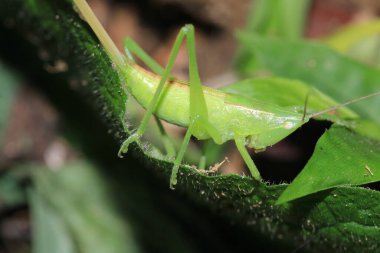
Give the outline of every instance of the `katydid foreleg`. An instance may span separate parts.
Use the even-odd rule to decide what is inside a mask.
[[[152,71],[158,75],[163,75],[164,69],[152,58],[136,43],[133,39],[128,37],[124,41],[124,49],[126,54],[131,61],[135,62],[133,55],[134,54],[140,58]],[[170,158],[174,158],[176,153],[175,148],[170,138],[162,124],[160,119],[154,115],[157,124],[163,141],[167,156]]]

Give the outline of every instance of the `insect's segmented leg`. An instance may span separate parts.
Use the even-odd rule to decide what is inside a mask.
[[[242,156],[253,178],[258,179],[256,180],[261,180],[261,176],[258,170],[248,152],[245,146],[245,137],[235,134],[235,143],[239,152]]]
[[[131,61],[134,61],[133,54],[137,56],[155,73],[159,75],[163,75],[165,70],[152,58],[132,39],[128,37],[124,41],[124,49],[126,54]],[[168,157],[174,157],[176,152],[173,144],[169,136],[166,132],[160,120],[155,116],[154,116],[163,140],[166,151]],[[121,157],[123,153],[127,152],[128,145],[139,138],[139,135],[133,135],[125,141],[122,145],[119,151],[119,156]],[[145,129],[141,132],[141,136],[142,135]]]

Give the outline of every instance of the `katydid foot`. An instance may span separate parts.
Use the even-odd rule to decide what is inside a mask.
[[[123,158],[123,154],[127,153],[128,152],[128,148],[131,143],[135,142],[141,138],[141,135],[137,133],[133,133],[123,142],[118,152],[118,156],[119,158]]]

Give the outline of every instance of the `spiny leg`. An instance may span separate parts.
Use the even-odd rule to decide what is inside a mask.
[[[258,170],[248,152],[245,146],[245,137],[237,135],[235,135],[235,143],[239,152],[240,153],[248,168],[253,178],[254,178],[257,180],[261,180],[261,176]]]
[[[124,46],[125,52],[129,59],[134,62],[134,57],[133,59],[132,53],[136,55],[154,72],[159,75],[163,76],[160,82],[152,100],[143,119],[136,132],[130,135],[123,143],[118,153],[118,157],[122,157],[122,154],[128,152],[128,145],[138,140],[142,135],[145,132],[146,126],[156,106],[161,92],[169,76],[171,69],[173,66],[176,55],[173,56],[173,51],[170,56],[168,66],[164,69],[152,58],[134,41],[130,38],[126,38],[124,41]],[[156,118],[156,121],[163,139],[165,148],[168,156],[173,158],[175,155],[175,148],[161,123],[159,119]],[[171,58],[173,62],[170,66]],[[179,45],[177,50],[178,52]],[[173,50],[175,50],[174,46]]]

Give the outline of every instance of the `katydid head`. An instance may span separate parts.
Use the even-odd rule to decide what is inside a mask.
[[[306,108],[308,97],[306,98],[305,103],[303,116],[302,121],[305,121],[305,119],[309,119],[314,118],[321,115],[334,111],[342,107],[367,99],[375,96],[380,95],[380,91],[376,91],[378,92],[373,93],[345,102],[331,107],[318,112],[313,113],[309,115],[306,114]]]

